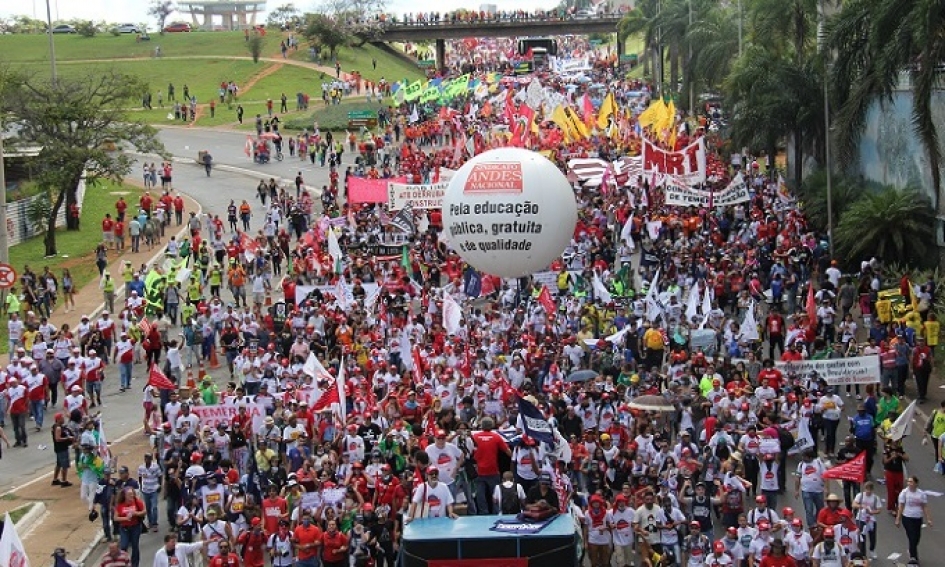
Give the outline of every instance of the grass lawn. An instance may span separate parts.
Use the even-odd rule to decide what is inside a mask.
[[[32,510],[36,503],[32,503],[19,507],[9,512],[10,517],[10,521],[15,524],[27,514],[31,510]]]
[[[56,57],[57,61],[97,59],[113,59],[151,57],[156,46],[160,46],[165,57],[177,56],[206,55],[248,56],[249,52],[242,32],[193,32],[189,33],[170,33],[163,36],[153,33],[149,42],[136,42],[134,34],[124,34],[116,37],[107,32],[88,39],[75,34],[64,34],[54,35]],[[7,62],[49,62],[48,41],[46,34],[26,34],[22,35],[0,35],[0,51]],[[280,34],[269,32],[265,38],[264,56],[275,56],[279,51]]]
[[[184,84],[189,86],[190,94],[197,97],[199,103],[209,102],[210,97],[217,96],[220,82],[232,80],[242,86],[248,82],[250,78],[266,69],[271,64],[239,60],[215,59],[203,59],[191,61],[167,59],[143,61],[122,61],[95,63],[76,62],[72,63],[65,62],[58,65],[59,76],[77,78],[110,71],[138,76],[147,81],[153,96],[152,105],[157,107],[157,91],[166,92],[168,84],[173,82],[178,100],[182,98]],[[48,68],[42,64],[30,63],[21,66],[29,72],[48,73]],[[131,101],[131,106],[140,107],[141,101]]]
[[[364,78],[374,81],[384,78],[389,82],[396,82],[406,78],[411,81],[424,77],[423,72],[414,64],[393,55],[371,44],[366,44],[362,47],[347,47],[339,49],[338,56],[342,71],[349,73],[359,70]],[[290,52],[290,57],[303,61],[310,61],[307,46],[303,43],[297,52]],[[322,64],[333,69],[334,63],[326,59]],[[372,64],[374,58],[377,62],[376,70]]]
[[[309,107],[315,110],[305,113],[295,113],[293,117],[288,118],[284,124],[283,131],[298,131],[312,126],[313,121],[317,121],[321,130],[328,130],[336,132],[343,131],[347,128],[348,112],[365,111],[376,111],[385,106],[387,101],[382,105],[375,103],[367,104],[363,97],[349,97],[340,104],[325,107],[321,101],[313,102]]]

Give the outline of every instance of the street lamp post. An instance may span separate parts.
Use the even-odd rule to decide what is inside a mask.
[[[51,67],[51,76],[53,85],[57,84],[57,74],[55,50],[53,34],[52,17],[51,15],[50,0],[46,0],[47,23],[48,27],[47,31],[49,44]]]

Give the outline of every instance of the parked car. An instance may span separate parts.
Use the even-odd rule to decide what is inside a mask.
[[[164,31],[168,33],[187,32],[191,32],[192,30],[190,24],[183,22],[176,22],[178,23],[173,23],[165,27]]]
[[[591,19],[596,17],[597,15],[596,11],[587,9],[583,9],[578,11],[577,11],[575,15],[575,19]]]
[[[142,31],[137,25],[128,23],[117,26],[117,32],[125,34],[136,34]]]
[[[74,34],[78,32],[75,27],[71,25],[67,24],[61,24],[53,27],[52,32],[54,34]]]

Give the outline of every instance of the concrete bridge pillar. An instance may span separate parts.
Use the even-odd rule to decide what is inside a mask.
[[[435,64],[437,70],[445,70],[446,66],[446,43],[445,39],[435,39]]]

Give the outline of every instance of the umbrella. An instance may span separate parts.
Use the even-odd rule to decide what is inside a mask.
[[[567,377],[566,382],[584,382],[595,378],[599,373],[596,371],[588,369],[583,370],[579,370],[572,373]]]
[[[662,396],[656,395],[644,395],[635,398],[626,405],[631,408],[645,411],[666,412],[670,412],[675,411],[675,406]]]

